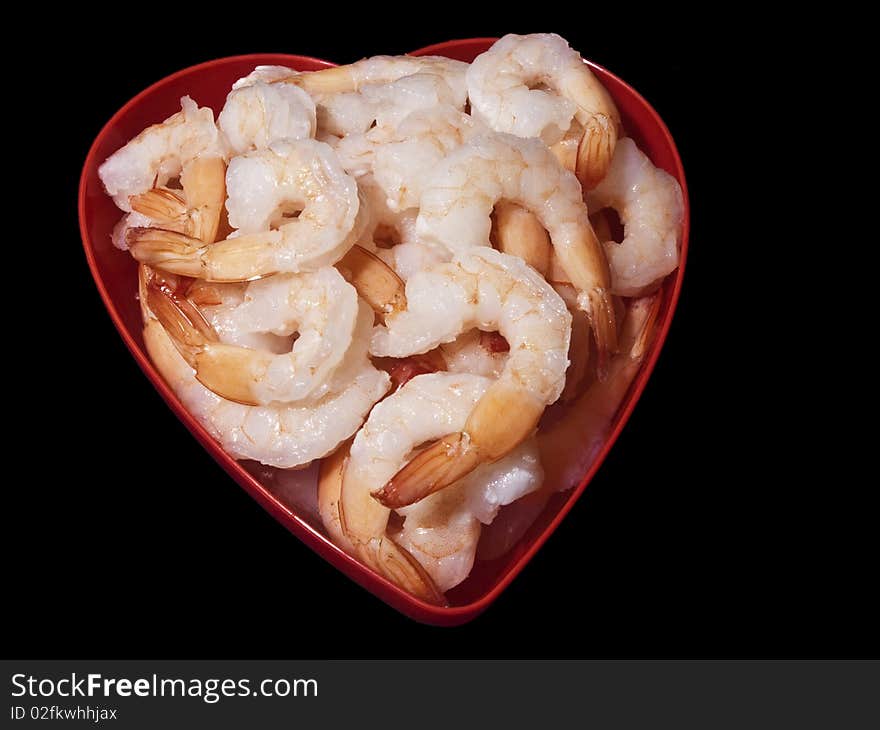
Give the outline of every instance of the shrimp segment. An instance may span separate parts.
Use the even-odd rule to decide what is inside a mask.
[[[313,139],[272,143],[269,148],[232,159],[227,175],[229,223],[245,234],[208,246],[190,236],[161,229],[133,228],[127,236],[132,253],[140,262],[177,274],[216,281],[245,281],[274,274],[313,271],[336,262],[356,241],[365,222],[356,182],[344,172],[330,147]],[[284,218],[290,208],[302,210],[297,218]],[[268,230],[274,223],[279,225],[278,230]]]
[[[473,408],[462,431],[447,434],[415,458],[374,495],[384,505],[395,508],[405,506],[455,482],[483,463],[498,460],[530,436],[546,406],[558,398],[564,386],[572,319],[562,299],[543,278],[521,260],[487,248],[475,248],[448,264],[442,264],[410,277],[406,287],[408,308],[374,331],[371,346],[372,355],[402,357],[425,352],[441,344],[453,341],[459,334],[475,327],[499,331],[510,345],[510,354],[499,378]]]
[[[620,117],[613,100],[576,51],[557,34],[535,34],[523,36],[509,34],[498,41],[487,51],[476,58],[467,71],[468,91],[473,114],[481,118],[493,129],[523,137],[540,137],[548,146],[560,142],[575,120],[581,129],[574,170],[585,189],[591,189],[605,176],[612,159],[620,127]]]
[[[600,366],[616,348],[616,329],[614,311],[610,301],[611,278],[605,253],[593,231],[579,185],[573,174],[562,169],[544,144],[534,139],[524,139],[505,134],[496,133],[476,137],[450,153],[437,168],[423,191],[416,232],[427,240],[441,243],[454,252],[490,244],[492,208],[501,200],[515,203],[533,213],[549,235],[553,249],[570,279],[579,291],[579,305],[588,315],[596,339]]]
[[[619,244],[612,241],[604,244],[611,270],[614,293],[625,296],[639,296],[678,267],[683,205],[681,188],[675,178],[655,166],[630,138],[620,140],[607,176],[588,196],[588,201],[597,209],[611,207],[618,211],[626,235]]]

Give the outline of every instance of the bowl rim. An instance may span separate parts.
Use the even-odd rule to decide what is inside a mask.
[[[409,617],[424,623],[446,626],[459,625],[475,618],[489,607],[519,574],[555,531],[580,498],[627,423],[651,376],[669,332],[681,291],[689,246],[690,208],[687,184],[680,155],[668,127],[650,103],[628,83],[603,67],[586,59],[587,64],[601,76],[609,77],[636,100],[659,131],[673,158],[674,174],[682,189],[683,211],[680,260],[669,297],[667,313],[657,331],[648,356],[628,389],[614,427],[607,435],[591,466],[569,493],[551,520],[526,549],[482,595],[468,603],[455,606],[436,606],[414,597],[347,554],[327,537],[282,503],[236,460],[232,459],[184,407],[129,332],[101,276],[86,219],[87,190],[90,173],[98,168],[97,151],[120,118],[150,95],[183,77],[222,65],[245,62],[257,65],[306,63],[326,67],[338,64],[310,56],[279,53],[250,53],[216,58],[181,69],[156,81],[131,98],[101,127],[86,155],[78,186],[78,212],[81,240],[92,277],[114,326],[138,365],[171,409],[209,453],[254,499],[286,528],[332,565],[378,598]],[[498,38],[478,37],[457,39],[433,44],[411,51],[408,55],[443,55],[463,46],[492,45]],[[223,457],[237,466],[236,472],[230,473]]]

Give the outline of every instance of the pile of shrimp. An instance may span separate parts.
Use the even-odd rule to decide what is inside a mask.
[[[613,100],[578,53],[558,34],[507,35],[469,64],[441,57],[380,56],[314,72],[261,66],[234,84],[219,115],[185,95],[179,112],[142,132],[102,163],[99,178],[124,215],[113,232],[113,243],[139,261],[139,298],[149,356],[180,400],[231,457],[292,471],[320,460],[315,497],[321,522],[335,545],[416,597],[437,604],[470,574],[478,549],[496,558],[519,539],[555,491],[572,487],[600,445],[647,349],[664,279],[678,266],[683,198],[675,178],[655,166],[626,133]]]

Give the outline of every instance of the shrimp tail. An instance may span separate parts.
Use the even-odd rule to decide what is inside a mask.
[[[373,540],[367,545],[358,545],[358,557],[390,581],[422,600],[433,605],[448,606],[448,601],[424,568],[413,555],[387,535],[379,540]]]
[[[579,144],[575,172],[584,190],[591,190],[605,177],[609,169],[616,145],[618,136],[617,125],[611,118],[603,114],[595,114],[585,124],[582,137]]]
[[[373,497],[387,508],[395,509],[415,503],[435,492],[445,488],[465,476],[478,466],[483,459],[478,449],[472,443],[470,436],[465,431],[447,435],[419,454],[394,475],[382,488],[372,493]]]
[[[126,240],[135,259],[146,265],[179,275],[200,278],[207,278],[205,274],[206,265],[204,259],[206,248],[200,240],[179,232],[160,228],[144,228],[137,227],[127,230]]]
[[[358,293],[372,308],[379,316],[386,316],[406,309],[405,285],[393,269],[375,255],[359,245],[354,245],[337,263],[337,267],[348,282],[354,286]]]
[[[494,462],[509,453],[532,434],[544,410],[544,404],[522,389],[498,381],[485,393],[469,417],[464,431],[447,435],[419,454],[395,474],[386,485],[371,495],[384,506],[394,509],[410,505],[454,483],[468,474],[482,463]]]
[[[167,227],[183,227],[185,223],[187,214],[187,207],[184,199],[172,191],[160,188],[154,188],[143,193],[129,197],[129,203],[132,210],[148,217],[153,221],[161,223]]]
[[[654,295],[649,311],[630,352],[630,358],[633,360],[641,360],[646,352],[653,338],[656,323],[662,303],[662,297]]]
[[[166,332],[177,350],[196,372],[195,377],[207,388],[225,399],[247,405],[255,405],[256,401],[248,389],[241,384],[241,379],[233,375],[248,366],[247,357],[253,354],[241,348],[225,345],[220,342],[216,332],[197,307],[184,297],[178,296],[156,276],[152,276],[146,283],[147,306]]]
[[[321,95],[345,92],[356,91],[358,86],[349,66],[337,66],[303,73],[279,79],[272,83],[288,83],[298,86],[311,95]]]
[[[604,379],[607,373],[610,358],[617,350],[617,332],[616,319],[610,291],[603,288],[594,288],[579,297],[581,307],[587,314],[597,347],[597,374],[600,380]]]
[[[281,237],[276,230],[232,238],[206,246],[198,239],[182,233],[159,228],[131,228],[126,234],[126,240],[135,259],[150,266],[175,274],[217,282],[249,281],[265,277],[279,271],[274,256],[274,246]]]

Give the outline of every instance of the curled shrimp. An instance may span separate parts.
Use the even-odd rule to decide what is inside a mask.
[[[510,452],[533,432],[546,406],[556,400],[564,387],[572,319],[562,299],[543,278],[519,259],[485,248],[475,248],[446,264],[438,265],[411,277],[406,283],[407,309],[375,329],[371,343],[371,355],[401,357],[425,352],[473,328],[499,331],[509,344],[510,353],[501,374],[475,406],[462,430],[448,433],[403,468],[375,496],[387,507],[398,508],[412,503],[457,481],[482,463],[495,461]]]
[[[229,220],[232,226],[239,229],[235,236],[209,246],[183,234],[156,228],[134,228],[127,235],[131,252],[139,261],[171,273],[216,281],[245,281],[274,274],[313,271],[336,262],[355,242],[361,233],[365,217],[356,182],[343,171],[331,147],[311,139],[271,143],[269,148],[233,158],[227,174]],[[296,210],[302,211],[294,218],[285,217]]]
[[[181,325],[181,309],[171,297],[153,296],[151,309],[189,365],[194,369],[199,382],[222,398],[249,405],[265,405],[315,399],[328,393],[331,378],[351,345],[359,310],[357,292],[334,267],[326,267],[315,272],[274,276],[250,283],[245,290],[241,303],[222,312],[222,325],[215,322],[213,327],[227,335],[226,343],[202,325],[200,318],[190,313],[188,326]],[[240,330],[246,334],[265,333],[288,339],[298,332],[298,337],[285,352],[277,353],[240,344],[234,339]]]
[[[499,507],[540,486],[543,475],[533,441],[497,465],[485,467],[451,488],[447,494],[437,494],[403,511],[405,520],[402,531],[395,536],[389,529],[391,510],[376,502],[370,495],[405,463],[415,448],[449,430],[461,428],[474,405],[492,384],[490,379],[468,374],[434,373],[416,376],[393,394],[375,406],[347,452],[344,448],[322,464],[319,482],[319,508],[324,525],[337,544],[388,579],[429,603],[445,603],[442,592],[462,581],[470,571],[482,522],[491,522]],[[413,547],[414,554],[402,545]],[[456,519],[447,520],[452,512]]]
[[[198,157],[222,156],[212,110],[206,107],[200,108],[188,95],[181,98],[181,110],[161,123],[148,127],[107,159],[100,167],[98,173],[104,187],[119,208],[127,212],[132,210],[129,200],[131,196],[145,193],[155,187],[163,187],[173,178],[178,176],[186,163]]]
[[[269,84],[259,80],[249,84],[234,88],[229,94],[217,121],[232,155],[238,155],[256,149],[264,149],[276,140],[314,138],[316,129],[316,112],[314,102],[308,94],[296,86]]]
[[[574,170],[585,189],[591,189],[605,176],[613,155],[620,126],[620,117],[613,100],[577,52],[557,34],[535,34],[522,36],[509,33],[473,61],[467,73],[468,91],[473,113],[493,129],[523,137],[539,137],[550,146],[561,141],[573,122],[577,124],[580,136]]]
[[[579,292],[579,307],[588,314],[596,340],[600,364],[615,350],[615,319],[610,297],[611,278],[604,250],[594,234],[582,196],[581,188],[573,174],[562,169],[544,144],[534,139],[524,139],[507,134],[494,133],[475,137],[450,153],[436,169],[423,189],[416,233],[426,240],[441,243],[456,252],[490,244],[493,207],[501,200],[515,203],[534,214],[548,234],[554,250],[568,276]]]
[[[596,210],[610,206],[617,211],[624,228],[624,238],[620,243],[606,242],[605,247],[612,274],[612,291],[623,296],[638,296],[648,291],[678,266],[683,212],[682,191],[677,181],[669,173],[656,167],[629,137],[619,142],[607,176],[588,196],[589,205]]]
[[[144,337],[147,350],[154,364],[187,409],[234,459],[252,459],[277,468],[298,468],[329,454],[359,428],[370,409],[388,390],[390,377],[372,366],[366,354],[373,315],[367,304],[360,305],[352,343],[343,362],[334,373],[329,391],[321,399],[303,404],[247,405],[222,398],[199,382],[194,370],[181,354],[174,340],[220,338],[210,324],[193,316],[193,307],[186,299],[176,296],[166,277],[160,277],[142,265],[140,269],[140,297],[144,320]],[[153,314],[157,309],[163,311],[164,324]]]

